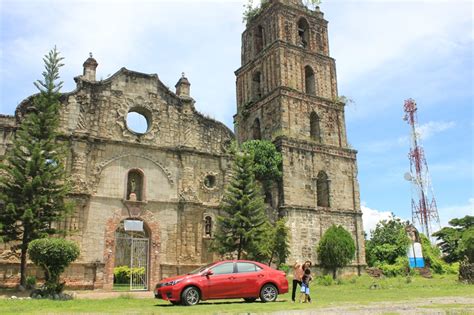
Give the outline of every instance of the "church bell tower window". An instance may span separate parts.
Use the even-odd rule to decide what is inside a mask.
[[[255,54],[257,54],[261,51],[262,51],[264,44],[264,30],[262,26],[260,25],[258,25],[254,34],[255,38],[254,42],[255,48]]]
[[[305,75],[305,92],[308,94],[312,95],[316,95],[315,76],[313,69],[309,66],[306,66],[305,69],[304,73]]]
[[[320,171],[318,174],[317,179],[317,206],[322,207],[330,207],[329,192],[329,180],[327,175],[324,171]]]
[[[309,43],[309,26],[307,21],[303,18],[301,18],[298,22],[298,28],[297,26],[298,32],[298,41],[297,45],[304,48],[307,48]]]
[[[261,82],[261,78],[262,76],[260,71],[258,71],[254,73],[252,79],[252,92],[253,100],[255,101],[259,100],[262,96]]]
[[[257,118],[256,118],[252,127],[252,136],[254,140],[261,140],[261,131],[260,120]]]
[[[318,141],[322,140],[321,139],[320,131],[320,127],[319,116],[313,111],[310,116],[310,135],[311,139]]]

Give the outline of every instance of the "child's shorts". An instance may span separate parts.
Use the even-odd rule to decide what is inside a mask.
[[[308,285],[307,287],[307,285],[303,283],[301,286],[301,290],[300,291],[301,293],[310,294],[310,290]]]

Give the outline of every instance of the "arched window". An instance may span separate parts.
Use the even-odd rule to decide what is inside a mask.
[[[254,140],[261,140],[261,129],[260,122],[258,118],[256,118],[253,124],[252,129],[252,136]]]
[[[317,179],[317,206],[324,207],[330,207],[329,190],[329,180],[327,175],[324,171],[320,171],[318,174]]]
[[[313,111],[310,116],[310,135],[311,139],[318,141],[321,141],[320,128],[319,116]]]
[[[144,175],[142,171],[137,169],[133,169],[128,172],[127,179],[127,191],[126,198],[127,200],[136,201],[143,201],[144,195]]]
[[[212,217],[210,216],[206,216],[204,220],[204,236],[207,237],[212,237],[212,224],[213,226]]]
[[[313,69],[309,66],[305,66],[304,70],[305,78],[305,91],[307,94],[314,95],[316,94],[315,75]]]
[[[261,72],[258,71],[254,73],[252,79],[252,92],[253,100],[257,100],[261,98],[262,94],[261,83],[261,76],[262,78]]]
[[[254,36],[255,54],[257,54],[263,49],[264,43],[264,30],[262,26],[260,25],[258,25],[255,31]]]
[[[309,26],[307,21],[303,18],[301,18],[298,22],[297,28],[298,30],[298,38],[297,36],[298,42],[298,46],[305,48],[307,48],[309,43]]]

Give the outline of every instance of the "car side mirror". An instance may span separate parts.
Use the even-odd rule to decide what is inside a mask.
[[[206,276],[208,276],[213,275],[213,271],[212,270],[209,270],[205,271],[203,275]]]

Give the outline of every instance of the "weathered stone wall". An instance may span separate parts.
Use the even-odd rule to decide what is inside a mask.
[[[222,124],[203,116],[194,109],[194,101],[187,95],[179,96],[170,91],[159,81],[157,76],[132,72],[124,68],[106,80],[97,82],[77,77],[77,90],[62,95],[60,134],[69,149],[66,166],[73,185],[71,197],[76,205],[73,215],[58,225],[72,232],[70,238],[78,242],[81,249],[80,257],[68,270],[64,278],[73,286],[89,287],[93,281],[96,287],[112,288],[115,248],[115,232],[121,221],[128,218],[143,220],[150,238],[149,261],[149,285],[153,285],[162,277],[171,276],[178,270],[189,270],[216,259],[209,251],[209,236],[204,234],[204,218],[209,216],[216,220],[220,201],[224,187],[229,178],[231,158],[226,151],[233,138],[232,132]],[[128,174],[130,170],[138,170],[143,176],[143,182],[140,189],[141,201],[128,200]],[[142,135],[127,128],[126,115],[133,110],[147,117],[148,130]],[[1,124],[3,134],[2,149],[11,142],[12,131],[16,126],[13,117],[2,117]],[[13,261],[6,244],[0,255],[0,264]],[[16,113],[19,120],[23,117],[24,110],[31,100],[31,96],[20,104]],[[89,265],[100,266],[99,275],[91,276]],[[17,280],[17,270],[10,270],[9,279]]]
[[[0,115],[0,162],[3,162],[6,153],[9,146],[11,146],[14,135],[14,133],[16,129],[16,121],[14,116],[2,115]]]

